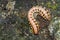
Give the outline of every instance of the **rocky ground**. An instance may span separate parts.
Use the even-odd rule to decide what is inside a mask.
[[[60,0],[0,0],[0,40],[60,40]],[[40,5],[44,7],[45,7],[50,10],[52,17],[51,24],[50,22],[49,26],[44,28],[44,29],[41,30],[39,31],[44,33],[38,34],[40,35],[35,35],[32,33],[32,29],[30,27],[27,17],[28,12],[31,7],[36,6],[37,4],[39,6]],[[47,36],[49,34],[50,36],[46,38],[43,36],[45,35],[44,32],[42,32],[48,29],[50,31],[48,34],[46,33]]]

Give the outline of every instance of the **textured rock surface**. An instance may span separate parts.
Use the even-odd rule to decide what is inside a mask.
[[[0,40],[54,40],[55,38],[56,40],[60,40],[60,18],[59,17],[60,17],[60,0],[25,0],[23,1],[23,0],[0,0]],[[49,25],[48,28],[44,27],[43,29],[40,30],[40,32],[41,34],[37,35],[32,34],[32,31],[29,24],[28,19],[27,19],[27,15],[29,10],[32,6],[36,6],[36,5],[42,5],[42,6],[45,6],[47,9],[51,10],[51,15],[52,15],[52,21],[51,21],[51,24]],[[50,34],[49,33],[48,34],[46,33],[47,36],[49,34],[49,35],[52,35],[52,36],[50,36],[51,38],[46,38],[46,39],[44,39],[44,35],[45,35],[44,32],[48,29],[50,30]],[[12,9],[10,9],[8,10],[9,7],[7,9],[6,6],[7,6],[8,2],[14,2],[15,1],[15,5],[13,5],[11,6],[11,5],[9,5],[10,6],[10,8],[12,8]],[[12,10],[12,9],[14,9]],[[13,8],[12,7],[13,7]]]

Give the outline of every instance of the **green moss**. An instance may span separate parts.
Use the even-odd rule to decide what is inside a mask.
[[[47,2],[49,3],[46,3],[47,7],[52,9],[55,10],[57,9],[58,5],[59,4],[52,4],[51,2]]]

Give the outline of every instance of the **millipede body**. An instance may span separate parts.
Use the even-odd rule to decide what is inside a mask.
[[[48,23],[51,20],[51,16],[49,12],[49,10],[46,9],[45,7],[42,7],[42,6],[35,6],[30,9],[28,13],[28,19],[34,34],[38,34],[39,31],[40,30],[41,26],[45,25],[44,26],[48,24],[45,24]],[[36,19],[38,15],[39,17],[38,19]],[[39,19],[39,22],[37,21]],[[34,14],[36,14],[34,15]],[[47,21],[48,21],[48,22]],[[40,24],[39,24],[40,23]]]

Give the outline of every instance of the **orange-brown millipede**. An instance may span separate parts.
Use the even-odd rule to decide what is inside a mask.
[[[35,12],[39,12],[38,15],[42,16],[44,19],[50,21],[51,20],[51,16],[48,10],[44,7],[44,8],[41,6],[35,6],[31,8],[28,12],[28,19],[32,27],[33,32],[34,34],[38,34],[40,27],[38,24],[38,23],[34,17],[33,15]]]

